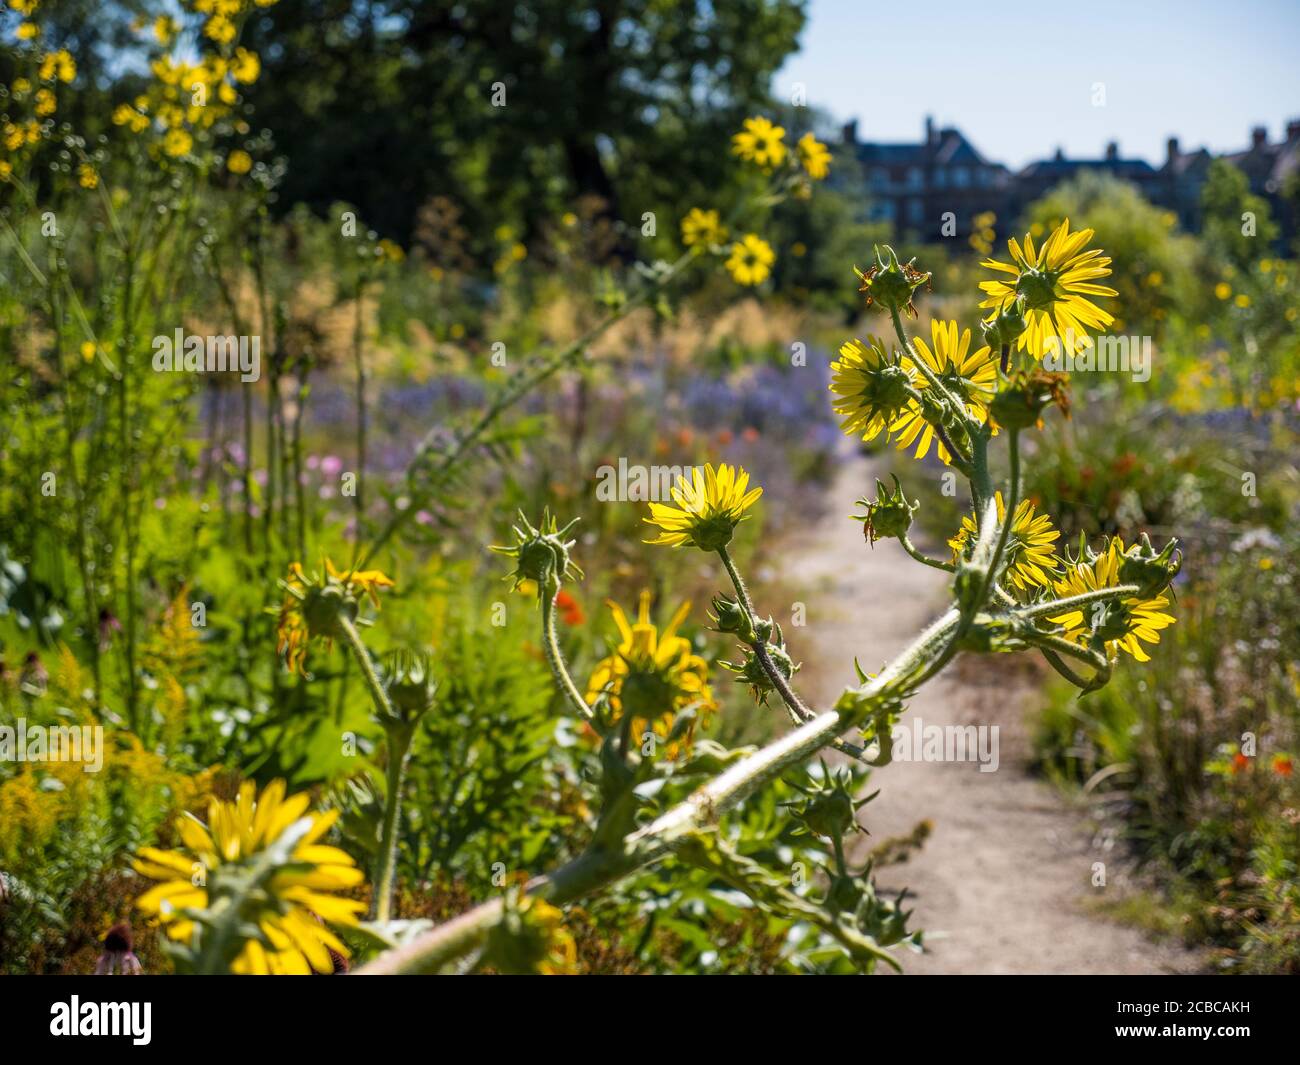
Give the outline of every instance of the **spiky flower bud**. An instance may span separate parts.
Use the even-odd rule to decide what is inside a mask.
[[[566,536],[579,520],[575,518],[562,528],[557,528],[557,521],[547,509],[537,527],[533,526],[523,513],[519,511],[520,525],[511,527],[517,542],[509,546],[490,545],[490,550],[516,559],[516,568],[506,579],[513,580],[516,588],[526,581],[534,581],[541,589],[549,588],[552,596],[563,580],[583,577],[582,571],[570,557],[569,551],[576,544],[576,540],[565,540]]]
[[[857,504],[866,508],[866,515],[854,515],[855,520],[864,521],[864,537],[871,543],[882,538],[900,538],[906,535],[912,523],[912,516],[919,504],[907,500],[902,491],[899,478],[893,475],[894,489],[892,494],[880,480],[876,479],[877,495],[875,500],[859,499]]]
[[[1138,596],[1144,599],[1155,597],[1167,589],[1181,569],[1183,556],[1176,539],[1171,539],[1160,552],[1156,553],[1147,535],[1143,532],[1139,542],[1132,545],[1121,557],[1119,569],[1119,581],[1125,584],[1135,584],[1139,587]]]
[[[405,721],[414,721],[431,709],[434,703],[437,685],[431,674],[429,659],[425,654],[403,649],[389,653],[383,664],[383,677],[386,690],[393,707]]]
[[[901,264],[893,248],[885,244],[883,254],[879,246],[873,247],[877,261],[865,271],[855,270],[862,282],[859,291],[865,293],[867,305],[877,304],[888,311],[906,313],[914,318],[917,313],[913,302],[913,295],[916,289],[929,282],[931,275],[916,268],[912,259],[907,264]]]
[[[1049,405],[1056,404],[1067,418],[1071,410],[1064,375],[1037,370],[1032,372],[1015,374],[1003,389],[996,394],[990,404],[990,413],[998,425],[1011,429],[1022,429],[1041,424],[1042,413]]]

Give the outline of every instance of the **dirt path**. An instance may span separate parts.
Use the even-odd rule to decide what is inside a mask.
[[[906,834],[923,818],[933,822],[932,836],[911,860],[879,870],[878,881],[885,889],[909,888],[914,926],[925,930],[926,953],[900,956],[906,973],[1154,973],[1196,971],[1197,956],[1172,946],[1153,944],[1140,933],[1088,910],[1089,897],[1115,888],[1092,888],[1093,863],[1107,858],[1083,819],[1047,784],[1026,774],[1028,743],[1025,720],[1028,682],[1009,665],[1006,677],[983,669],[980,683],[956,682],[959,661],[919,692],[902,720],[919,717],[928,725],[999,725],[999,769],[985,773],[973,762],[898,762],[872,775],[871,788],[882,791],[860,817],[874,842]],[[910,561],[894,540],[866,547],[860,524],[846,519],[855,499],[867,493],[872,467],[862,458],[847,459],[833,491],[828,517],[800,535],[785,556],[783,580],[806,599],[807,627],[791,632],[795,649],[817,646],[817,658],[799,676],[801,691],[820,706],[829,705],[851,677],[853,655],[871,672],[899,650],[935,615],[946,594],[946,574]]]

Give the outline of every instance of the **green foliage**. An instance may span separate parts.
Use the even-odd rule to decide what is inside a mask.
[[[1246,175],[1226,159],[1215,159],[1209,166],[1201,199],[1203,218],[1202,234],[1211,256],[1218,257],[1241,270],[1247,270],[1260,259],[1269,255],[1279,233],[1266,200],[1251,193]]]

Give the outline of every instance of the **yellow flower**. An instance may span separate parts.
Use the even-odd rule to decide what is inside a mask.
[[[12,164],[7,161],[0,161],[0,181],[7,181],[11,178],[13,170]]]
[[[797,147],[801,163],[808,174],[813,180],[821,180],[828,176],[831,159],[830,153],[826,146],[817,140],[813,134],[810,132],[803,135],[797,143]]]
[[[73,56],[64,48],[43,57],[39,66],[38,73],[39,80],[48,81],[58,80],[68,84],[76,78],[76,65]]]
[[[783,141],[785,130],[763,116],[744,119],[742,131],[734,135],[732,151],[742,159],[753,162],[765,169],[770,169],[780,164],[786,157],[787,149]]]
[[[1251,303],[1250,297],[1244,293],[1239,293],[1234,300],[1234,304],[1238,307],[1243,309],[1249,307]]]
[[[309,812],[310,797],[304,793],[286,798],[284,780],[275,780],[257,796],[253,782],[244,782],[234,803],[211,799],[206,825],[188,813],[176,823],[183,849],[141,848],[132,865],[138,874],[160,882],[136,900],[136,907],[162,924],[169,938],[186,944],[203,932],[192,914],[209,909],[209,901],[236,877],[256,876],[271,850],[289,833],[302,833],[284,857],[282,866],[262,875],[261,892],[243,897],[249,909],[242,924],[256,928],[258,937],[247,939],[232,965],[233,972],[253,975],[332,973],[330,950],[347,957],[347,946],[321,922],[352,927],[366,904],[334,894],[358,886],[364,877],[347,852],[318,842],[337,820],[338,810],[322,814]]]
[[[236,35],[236,28],[233,22],[223,15],[214,15],[204,24],[203,34],[218,44],[229,44]]]
[[[169,45],[177,31],[177,22],[169,16],[161,15],[155,19],[152,29],[156,40],[163,46]]]
[[[829,389],[837,398],[832,401],[833,410],[842,418],[841,430],[849,436],[861,435],[863,441],[869,441],[886,429],[908,402],[907,389],[912,383],[913,371],[890,359],[877,339],[869,336],[866,343],[856,338],[846,341],[839,350],[839,360],[831,364],[832,376]]]
[[[20,77],[15,79],[11,86],[14,96],[22,96],[31,90],[31,82],[26,78]]]
[[[35,115],[42,117],[52,115],[57,109],[57,103],[54,95],[48,88],[40,88],[35,95],[34,107]]]
[[[665,749],[668,757],[674,757],[679,749],[688,749],[697,723],[704,724],[717,707],[709,686],[707,662],[693,653],[690,642],[676,632],[689,613],[691,604],[683,602],[661,631],[650,621],[650,591],[641,591],[636,622],[631,624],[622,608],[611,600],[607,602],[620,636],[620,644],[595,666],[587,685],[586,701],[593,706],[603,692],[608,698],[615,722],[628,713],[633,741],[638,744],[648,728],[662,740],[669,735],[677,714],[690,707],[697,712],[696,722],[691,724],[680,744],[675,742]]]
[[[1161,611],[1170,602],[1165,595],[1145,599],[1132,596],[1105,605],[1087,604],[1084,608],[1065,612],[1049,619],[1065,628],[1064,637],[1074,643],[1087,644],[1092,637],[1094,624],[1100,625],[1098,633],[1104,640],[1107,653],[1113,659],[1118,649],[1124,650],[1141,663],[1150,660],[1139,641],[1154,644],[1159,642],[1159,631],[1175,622],[1175,618]],[[1054,590],[1059,597],[1072,596],[1119,585],[1120,558],[1124,551],[1124,543],[1118,538],[1111,540],[1103,552],[1091,563],[1081,561],[1067,565],[1064,578],[1054,580]]]
[[[979,306],[993,310],[990,319],[1011,308],[1018,298],[1022,299],[1027,328],[1018,337],[1017,347],[1040,359],[1057,344],[1066,345],[1072,340],[1077,350],[1093,345],[1089,331],[1104,328],[1115,319],[1095,305],[1089,296],[1117,296],[1116,290],[1094,283],[1097,279],[1110,275],[1110,259],[1099,249],[1083,250],[1095,233],[1089,228],[1071,234],[1067,218],[1036,251],[1032,235],[1026,234],[1023,247],[1012,237],[1008,242],[1013,264],[987,259],[980,265],[1012,276],[1013,281],[995,280],[980,282],[980,287],[988,296]]]
[[[36,10],[38,6],[38,0],[8,0],[8,6],[13,10],[23,15],[28,16],[32,15]]]
[[[237,47],[229,71],[236,81],[246,84],[256,81],[260,74],[261,67],[258,55],[242,47]]]
[[[1037,515],[1034,506],[1027,498],[1017,504],[1006,544],[1005,557],[1008,563],[1005,576],[1015,588],[1027,592],[1037,587],[1050,588],[1053,573],[1061,567],[1055,555],[1055,543],[1060,536],[1047,515]],[[970,515],[966,515],[957,534],[947,542],[953,551],[954,564],[972,546],[977,536],[976,520]],[[997,491],[995,498],[999,523],[1006,519],[1006,509],[1002,493]]]
[[[96,349],[94,343],[90,341],[84,341],[80,347],[80,353],[83,360],[88,363],[94,360]]]
[[[85,189],[92,190],[98,187],[99,181],[99,176],[94,167],[87,163],[82,163],[78,168],[77,172],[79,185]]]
[[[381,589],[394,587],[394,582],[378,570],[340,572],[327,557],[324,561],[325,575],[307,574],[300,562],[290,563],[288,576],[280,582],[285,596],[278,611],[277,634],[277,650],[290,670],[306,675],[304,665],[310,638],[320,637],[329,642],[339,634],[338,619],[341,614],[355,619],[359,595],[367,595],[377,609],[379,604],[378,593]]]
[[[699,208],[692,208],[681,223],[683,244],[689,247],[697,244],[710,245],[721,243],[726,237],[726,229],[721,223],[717,210],[703,210]]]
[[[950,393],[961,400],[970,414],[981,421],[986,420],[990,401],[995,389],[997,356],[985,345],[971,353],[971,332],[968,328],[959,333],[956,321],[944,322],[935,319],[931,324],[933,351],[919,336],[913,342],[921,357]],[[911,400],[890,426],[890,433],[898,433],[898,448],[906,450],[916,443],[916,456],[919,460],[927,454],[932,441],[936,442],[939,456],[945,463],[951,462],[951,456],[915,400]],[[915,389],[922,391],[930,387],[929,381],[914,367],[910,356],[904,355],[902,362],[904,367],[915,380]]]
[[[234,149],[227,158],[227,167],[230,172],[240,175],[248,173],[251,169],[253,164],[251,156],[245,151],[241,149]]]
[[[32,22],[21,22],[16,29],[16,35],[19,40],[36,40],[40,35],[40,28]]]
[[[179,128],[170,128],[164,137],[162,142],[163,150],[167,155],[174,158],[183,156],[189,152],[193,145],[193,137],[186,131]]]
[[[749,474],[743,469],[722,463],[715,472],[713,464],[692,468],[690,479],[682,475],[670,492],[677,507],[653,502],[649,504],[651,516],[645,521],[663,530],[657,538],[646,542],[677,547],[691,545],[710,551],[720,549],[730,542],[735,526],[748,517],[745,513],[763,493],[760,486],[748,491]]]
[[[751,232],[732,245],[731,253],[725,265],[733,278],[738,284],[749,286],[759,285],[769,276],[771,266],[775,259],[774,252],[768,243]]]
[[[26,138],[23,129],[10,123],[6,123],[3,127],[2,133],[0,133],[5,148],[10,151],[17,151],[25,144]]]

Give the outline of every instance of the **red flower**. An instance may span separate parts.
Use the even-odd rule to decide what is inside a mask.
[[[585,615],[579,603],[567,592],[561,589],[555,599],[555,604],[558,608],[565,624],[569,626],[579,626],[585,621]]]
[[[1242,753],[1237,753],[1234,757],[1231,766],[1231,770],[1234,774],[1242,771],[1248,767],[1250,763],[1250,759]]]
[[[1275,756],[1272,765],[1273,771],[1279,775],[1287,777],[1292,776],[1293,766],[1292,758],[1288,755],[1280,754]]]

